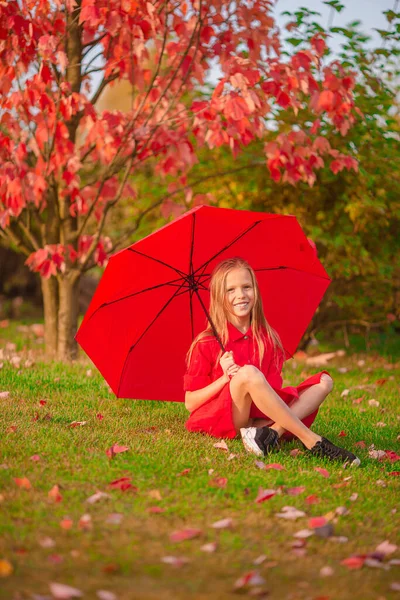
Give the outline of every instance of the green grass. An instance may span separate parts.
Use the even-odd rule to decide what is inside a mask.
[[[10,397],[0,400],[0,557],[12,563],[13,574],[0,579],[0,599],[26,600],[34,594],[49,595],[49,582],[61,582],[81,589],[85,598],[97,598],[96,590],[112,590],[119,600],[144,599],[228,598],[238,596],[233,591],[234,582],[247,571],[256,570],[267,580],[263,587],[273,599],[379,600],[399,597],[389,586],[400,581],[400,567],[393,564],[389,570],[364,566],[359,570],[351,571],[340,562],[351,555],[372,553],[377,545],[387,539],[394,543],[400,538],[399,478],[388,474],[400,469],[400,462],[378,461],[369,457],[368,446],[400,453],[399,426],[398,348],[393,340],[383,340],[388,351],[380,353],[379,338],[370,352],[335,359],[329,367],[336,384],[313,429],[350,449],[361,439],[368,447],[357,449],[363,465],[357,470],[343,470],[340,466],[302,455],[294,458],[288,453],[300,443],[287,443],[265,463],[280,462],[286,470],[261,471],[238,440],[226,441],[235,458],[228,462],[228,453],[214,448],[215,439],[186,432],[184,424],[187,414],[183,404],[121,400],[115,399],[94,367],[91,378],[85,374],[90,365],[84,358],[72,365],[42,362],[42,349],[33,336],[20,331],[14,322],[0,331],[0,349],[9,341],[15,342],[20,353],[37,357],[34,366],[17,369],[5,361],[0,373],[0,391],[10,391]],[[314,536],[307,539],[305,557],[292,552],[293,533],[308,527],[308,517],[328,515],[342,505],[351,512],[333,519],[335,536],[347,536],[346,543]],[[187,527],[202,529],[201,537],[178,543],[171,543],[169,533]],[[286,367],[287,382],[297,382],[317,370],[301,365]],[[290,522],[276,517],[282,507],[289,505],[305,511],[306,517]],[[108,483],[128,475],[138,492],[113,490]],[[259,487],[278,489],[282,492],[262,504],[254,503]],[[129,446],[129,451],[109,460],[105,451],[114,443]],[[189,559],[180,569],[163,563],[160,558],[170,555]],[[232,529],[215,531],[210,524],[225,517],[233,518]],[[111,494],[92,506],[84,501],[98,490]],[[91,515],[93,527],[88,532],[79,528],[78,521],[86,513]],[[48,498],[49,489],[58,484],[63,501],[55,503]],[[32,485],[30,490],[19,489],[13,478],[27,477]],[[227,477],[226,489],[209,486],[213,477]],[[209,554],[199,550],[203,543],[217,541],[216,552]],[[120,525],[107,524],[107,517],[114,512],[124,516]],[[306,486],[305,492],[297,497],[286,494],[286,488]],[[60,522],[66,515],[74,521],[71,530],[60,528]],[[312,493],[320,497],[320,504],[308,505],[304,500]],[[56,543],[53,548],[43,548],[39,541],[48,536]],[[334,576],[320,577],[321,567],[332,566]],[[326,480],[313,468],[325,467],[331,475]],[[148,514],[147,509],[155,505],[166,510],[160,514]],[[257,567],[252,561],[264,553],[268,558]],[[367,401],[373,397],[380,402],[380,407],[370,407]],[[85,426],[70,428],[71,421],[87,421]],[[162,500],[153,499],[149,492],[158,489]],[[399,550],[383,561],[400,558]],[[343,389],[350,389],[348,397],[340,398]],[[29,459],[35,453],[41,457],[37,463]],[[356,364],[361,358],[367,362],[361,368]],[[378,379],[388,379],[382,386],[375,383]],[[386,422],[386,427],[375,427],[376,422]],[[363,395],[360,405],[351,401]],[[354,502],[349,499],[355,492],[359,496]],[[345,374],[338,372],[341,367],[349,368]],[[360,390],[352,389],[356,385],[368,386]],[[191,469],[187,475],[178,476],[185,469]],[[347,437],[337,436],[343,430]]]

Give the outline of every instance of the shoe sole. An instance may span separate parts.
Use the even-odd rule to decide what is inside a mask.
[[[360,459],[357,456],[350,464],[349,462],[349,466],[352,467],[358,467],[361,463]]]
[[[241,428],[240,431],[245,449],[249,452],[257,455],[258,456],[264,456],[264,452],[261,449],[256,443],[254,439],[248,439],[247,434],[246,436],[246,428]],[[243,435],[242,431],[244,431],[245,432]]]

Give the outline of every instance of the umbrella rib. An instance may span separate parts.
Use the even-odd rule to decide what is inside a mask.
[[[180,288],[176,291],[179,292],[183,284],[178,285],[183,279],[176,279],[144,289],[111,301],[101,304],[89,317],[88,321],[101,309],[116,303],[141,294],[145,292],[151,291],[166,286],[175,286]]]
[[[154,261],[173,270],[179,275],[183,277],[187,277],[187,274],[173,266],[161,260],[141,252],[133,248],[128,248],[128,250],[142,256]]]
[[[249,227],[221,249],[207,261],[194,272],[198,274],[201,270],[206,268],[209,264],[212,261],[226,250],[229,248],[253,229],[260,223],[263,222],[260,220],[255,222]]]
[[[140,341],[149,330],[155,322],[159,317],[165,310],[172,301],[178,294],[183,286],[185,281],[174,293],[159,311],[156,315],[151,322],[142,333],[136,342],[129,348],[121,373],[118,389],[117,397],[119,397],[120,386],[123,379],[124,373],[130,353]]]

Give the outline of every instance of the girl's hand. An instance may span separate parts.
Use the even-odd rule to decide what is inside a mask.
[[[236,373],[239,368],[235,363],[233,357],[233,352],[225,352],[222,356],[219,361],[225,377],[227,381]]]

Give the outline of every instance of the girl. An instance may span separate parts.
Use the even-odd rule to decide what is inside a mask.
[[[191,414],[185,426],[190,431],[200,431],[216,437],[234,438],[240,432],[245,448],[258,455],[265,455],[278,446],[278,441],[281,436],[288,438],[298,437],[310,454],[321,456],[359,466],[360,460],[352,453],[339,447],[309,429],[315,418],[320,406],[333,387],[333,381],[326,371],[310,377],[297,387],[281,388],[282,382],[281,370],[284,362],[284,351],[278,335],[267,322],[263,312],[262,301],[254,271],[244,259],[233,258],[224,261],[218,265],[213,273],[210,284],[210,316],[226,350],[223,355],[210,325],[193,341],[187,356],[187,371],[184,379],[185,405]]]

